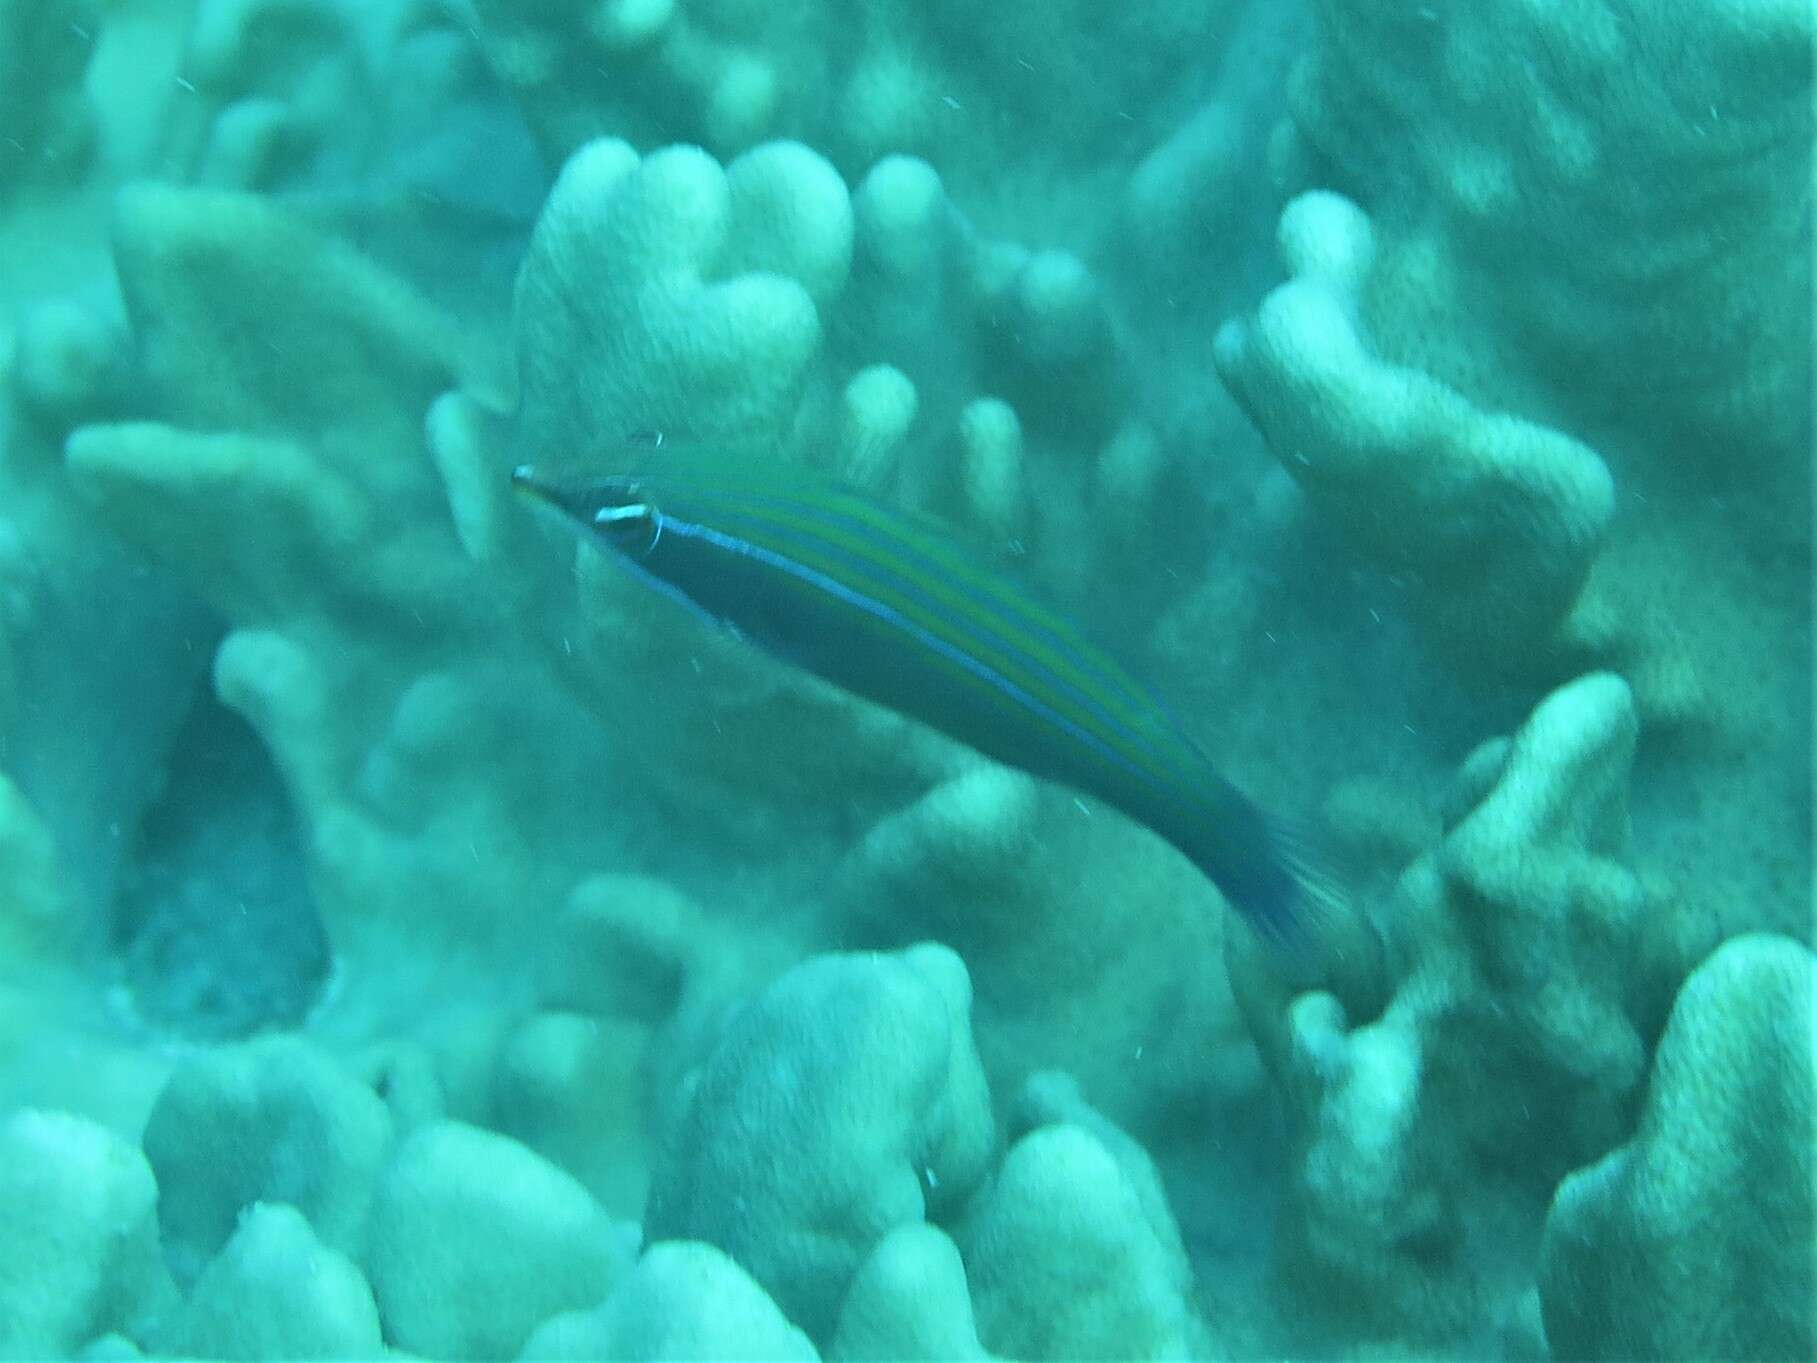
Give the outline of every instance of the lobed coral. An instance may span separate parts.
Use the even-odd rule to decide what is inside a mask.
[[[1546,1220],[1539,1290],[1548,1337],[1558,1351],[1577,1357],[1796,1357],[1811,1352],[1817,1333],[1813,1311],[1812,1077],[1809,1032],[1817,1002],[1817,963],[1808,949],[1786,938],[1754,933],[1725,942],[1686,981],[1661,1037],[1645,1105],[1633,1138],[1561,1182]],[[1693,1255],[1684,1227],[1698,1227]]]
[[[688,1107],[658,1158],[645,1214],[645,1241],[702,1240],[717,1244],[739,1261],[811,1337],[825,1334],[867,1247],[895,1226],[930,1218],[961,1203],[985,1174],[993,1140],[986,1083],[969,1035],[970,984],[958,957],[931,945],[891,958],[819,958],[781,977],[738,1014],[701,1069],[688,1077]]]
[[[1651,893],[1622,862],[1627,853],[1627,791],[1636,731],[1631,696],[1619,678],[1585,677],[1547,698],[1512,739],[1486,743],[1461,768],[1444,839],[1403,872],[1388,908],[1389,996],[1377,1015],[1352,1018],[1335,994],[1285,992],[1251,950],[1231,955],[1232,978],[1261,1051],[1287,1095],[1294,1171],[1276,1267],[1284,1292],[1341,1305],[1338,1319],[1348,1324],[1363,1303],[1391,1320],[1456,1331],[1519,1299],[1508,1287],[1537,1191],[1550,1189],[1577,1159],[1607,1148],[1630,1123],[1665,1005],[1713,936],[1708,921]]]
[[[1314,6],[1324,37],[1293,72],[1293,119],[1308,159],[1326,164],[1344,188],[1395,207],[1399,285],[1378,291],[1379,302],[1411,306],[1395,330],[1417,346],[1418,317],[1457,332],[1467,310],[1501,367],[1528,373],[1578,416],[1661,438],[1682,422],[1702,428],[1682,446],[1745,447],[1765,463],[1790,457],[1808,417],[1808,372],[1801,359],[1808,278],[1809,179],[1801,175],[1809,140],[1810,11],[1788,0],[1752,5],[1598,3],[1565,11],[1506,0],[1491,4],[1438,3],[1392,14],[1353,0],[1323,0]],[[1424,344],[1438,363],[1459,364],[1458,346],[1429,336]],[[1595,385],[1572,384],[1570,374],[1581,364],[1598,366]]]
[[[1806,284],[1809,15],[1790,5],[1177,5],[802,5],[132,0],[0,12],[0,966],[0,1355],[1037,1358],[1449,1353],[1507,1357],[1808,1353],[1809,802]],[[1354,866],[1355,913],[1325,925],[1321,959],[1284,964],[1225,918],[1217,891],[1147,832],[715,634],[510,498],[514,464],[598,465],[659,436],[709,459],[807,465],[954,523],[1127,654],[1242,785]]]
[[[1613,483],[1599,456],[1576,440],[1504,413],[1481,411],[1461,394],[1420,371],[1382,361],[1361,320],[1361,302],[1375,266],[1374,232],[1356,206],[1332,194],[1313,192],[1296,199],[1284,210],[1279,227],[1281,252],[1293,278],[1265,298],[1253,323],[1231,322],[1218,333],[1215,352],[1220,374],[1309,496],[1374,554],[1413,579],[1422,605],[1441,630],[1478,655],[1521,655],[1547,644],[1579,592],[1613,513]]]

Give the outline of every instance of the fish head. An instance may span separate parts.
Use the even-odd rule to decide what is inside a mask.
[[[577,528],[625,552],[642,554],[651,546],[659,527],[659,514],[644,494],[643,479],[627,474],[577,476],[522,463],[512,470],[511,478],[514,488],[535,502],[554,510]]]

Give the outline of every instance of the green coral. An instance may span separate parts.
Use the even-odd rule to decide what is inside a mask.
[[[1322,1304],[1309,1321],[1338,1331],[1379,1330],[1398,1338],[1436,1338],[1517,1299],[1523,1269],[1512,1230],[1573,1163],[1608,1148],[1629,1126],[1644,1083],[1648,1053],[1675,988],[1712,939],[1712,924],[1649,891],[1627,865],[1627,796],[1636,731],[1631,695],[1618,677],[1584,677],[1546,698],[1511,740],[1484,746],[1460,772],[1445,839],[1403,873],[1387,912],[1390,996],[1379,1016],[1352,1019],[1330,993],[1286,995],[1251,949],[1231,953],[1233,986],[1289,1107],[1292,1131],[1290,1200],[1277,1252],[1277,1280],[1294,1299]]]
[[[484,1359],[512,1356],[548,1317],[598,1302],[629,1267],[635,1228],[615,1226],[576,1179],[507,1137],[456,1122],[423,1125],[401,1144],[379,1179],[373,1201],[368,1273],[391,1342],[430,1357]]]
[[[1265,298],[1253,321],[1228,323],[1218,335],[1215,353],[1220,374],[1282,462],[1318,508],[1340,523],[1370,555],[1413,577],[1421,604],[1439,626],[1490,666],[1509,667],[1555,632],[1580,590],[1613,511],[1613,484],[1601,458],[1577,440],[1507,413],[1488,411],[1427,373],[1382,359],[1363,322],[1360,301],[1375,263],[1372,225],[1354,205],[1334,195],[1313,193],[1294,200],[1282,215],[1278,239],[1292,279]]]
[[[357,1259],[364,1251],[373,1186],[393,1140],[392,1118],[376,1095],[314,1046],[295,1037],[272,1035],[235,1047],[219,1048],[196,1056],[174,1070],[148,1116],[141,1144],[159,1183],[158,1214],[162,1247],[178,1282],[188,1287],[229,1241],[247,1209],[258,1203],[285,1203],[301,1211],[326,1247]]]
[[[0,1354],[18,1358],[67,1355],[91,1338],[113,1330],[143,1332],[168,1310],[175,1296],[159,1250],[156,1221],[158,1189],[145,1158],[133,1146],[96,1123],[70,1114],[21,1108],[0,1119],[0,1195],[8,1210],[0,1231]]]
[[[923,1363],[989,1359],[979,1339],[962,1256],[948,1235],[928,1223],[908,1223],[884,1235],[860,1267],[845,1298],[829,1356],[840,1359],[886,1363],[890,1360],[917,1360]]]
[[[813,1363],[819,1356],[804,1334],[787,1320],[764,1290],[733,1260],[711,1245],[693,1241],[667,1241],[651,1246],[600,1305],[589,1311],[566,1313],[551,1318],[530,1337],[519,1357],[525,1360],[587,1360],[742,1359],[765,1363]]]
[[[530,5],[479,0],[479,35],[489,59],[525,110],[552,161],[564,160],[593,137],[618,134],[643,147],[680,138],[728,158],[779,134],[803,136],[853,172],[894,151],[937,157],[960,168],[987,193],[997,167],[1014,164],[1059,137],[1080,156],[1109,156],[1155,89],[1188,82],[1191,55],[1237,27],[1242,7],[1224,4],[1189,13],[1163,0],[1143,0],[1110,13],[1082,0],[1009,0],[984,14],[968,6],[872,0],[849,6],[811,0],[781,14],[749,0],[538,0]],[[1115,64],[1095,60],[1110,47],[1121,55]]]
[[[357,1266],[345,1256],[323,1245],[304,1216],[290,1205],[260,1203],[247,1208],[227,1245],[206,1267],[162,1343],[170,1352],[199,1357],[254,1360],[278,1357],[369,1359],[383,1350],[378,1309],[371,1290]]]
[[[626,1357],[1118,1357],[1303,1351],[1808,1354],[1809,1234],[1809,952],[1777,938],[1730,941],[1683,982],[1717,930],[1802,922],[1810,882],[1806,779],[1808,142],[1809,14],[1797,5],[1475,3],[1220,5],[689,0],[371,5],[225,0],[0,4],[0,764],[0,1093],[0,1240],[0,1352]],[[1185,720],[1271,808],[1329,807],[1379,877],[1412,862],[1303,993],[1219,926],[1215,893],[1139,829],[705,632],[510,499],[514,462],[603,463],[625,435],[655,429],[737,459],[798,460],[961,523],[1170,682]],[[1291,277],[1212,347],[1232,392],[1306,491],[1312,517],[1207,375],[1207,336],[1260,282],[1274,188],[1293,197],[1278,232]],[[1433,666],[1398,611],[1410,576],[1422,616],[1465,647]],[[1452,754],[1472,748],[1440,819],[1421,808]],[[1266,1293],[1253,1286],[1277,1186],[1285,1191]],[[1302,48],[1270,167],[1261,144]],[[1480,741],[1569,677],[1510,738]],[[247,831],[295,827],[290,860]]]
[[[1034,1069],[1065,1065],[1118,1120],[1153,1134],[1178,1133],[1177,1108],[1203,1097],[1205,1078],[1193,1060],[1209,1045],[1240,1045],[1240,1027],[1222,976],[1204,965],[1216,959],[1222,934],[1220,901],[1188,863],[1116,814],[995,764],[977,763],[934,786],[918,799],[874,823],[848,852],[835,891],[844,916],[864,941],[892,942],[924,936],[950,944],[966,958],[978,984],[981,1048],[991,1074],[1018,1077]],[[1033,844],[1047,849],[1041,858],[1023,854]]]
[[[1583,418],[1619,413],[1625,428],[1660,436],[1687,422],[1701,428],[1698,444],[1761,466],[1797,454],[1807,440],[1809,270],[1811,10],[1799,0],[1716,6],[1696,0],[1555,7],[1514,0],[1447,0],[1395,11],[1357,0],[1318,0],[1319,40],[1293,73],[1293,121],[1313,155],[1309,173],[1345,188],[1395,224],[1389,271],[1405,280],[1395,337],[1439,365],[1480,362],[1488,342],[1504,370],[1536,377]]]
[[[980,1335],[998,1356],[1032,1359],[1113,1358],[1163,1359],[1202,1356],[1206,1350],[1204,1330],[1193,1309],[1193,1273],[1156,1167],[1140,1146],[1086,1103],[1069,1076],[1049,1072],[1030,1079],[1011,1114],[1014,1139],[990,1187],[969,1208],[957,1236],[965,1255]]]
[[[337,959],[349,966],[349,1011],[404,983],[386,964],[404,933],[446,962],[474,951],[466,929],[509,921],[503,909],[540,880],[556,895],[577,873],[540,833],[538,858],[528,857],[528,834],[550,802],[562,803],[578,836],[595,768],[579,717],[548,680],[456,538],[436,470],[423,448],[422,411],[457,372],[450,325],[394,278],[260,199],[218,193],[148,188],[125,197],[118,222],[123,286],[138,323],[139,368],[164,420],[83,427],[68,443],[67,473],[106,522],[205,595],[234,626],[212,660],[216,694],[252,724],[272,753],[303,826],[314,901]],[[503,794],[499,763],[519,766],[521,799]],[[418,912],[427,895],[438,902],[434,918]]]
[[[992,1193],[967,1229],[971,1251],[978,1265],[971,1277],[981,1336],[1009,1356],[1038,1359],[1101,1358],[1180,1358],[1189,1356],[1192,1329],[1186,1303],[1190,1272],[1179,1243],[1154,1238],[1141,1219],[1137,1198],[1103,1148],[1080,1128],[1062,1125],[1038,1129],[1010,1148]]]
[[[6,0],[0,7],[0,144],[0,193],[35,181],[69,182],[84,172],[94,139],[94,114],[82,88],[82,76],[92,56],[102,20],[102,7],[97,0]]]
[[[984,1176],[994,1140],[987,1087],[970,1035],[971,984],[959,959],[945,948],[923,945],[893,956],[820,957],[794,968],[738,1013],[690,1085],[689,1108],[658,1154],[645,1220],[645,1242],[693,1238],[715,1243],[738,1260],[812,1338],[829,1333],[840,1302],[871,1244],[892,1228],[957,1205]]]
[[[1561,1183],[1546,1223],[1539,1278],[1547,1338],[1556,1355],[1588,1359],[1778,1359],[1810,1356],[1817,1347],[1813,1263],[1813,1044],[1817,1042],[1817,961],[1806,947],[1785,938],[1755,934],[1729,940],[1700,966],[1680,990],[1655,1058],[1645,1104],[1632,1139]]]

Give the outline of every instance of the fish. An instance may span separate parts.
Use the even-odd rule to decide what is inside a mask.
[[[768,653],[848,692],[934,728],[999,762],[1097,799],[1162,837],[1191,862],[1263,939],[1303,958],[1326,918],[1347,906],[1345,880],[1300,825],[1264,810],[1218,770],[1161,697],[1060,610],[998,567],[954,529],[930,515],[895,508],[855,488],[791,467],[679,452],[645,440],[642,452],[610,473],[520,464],[509,475],[517,491],[555,511],[583,536],[660,591]]]

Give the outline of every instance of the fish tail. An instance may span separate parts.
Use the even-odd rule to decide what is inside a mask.
[[[1318,956],[1332,934],[1353,914],[1352,876],[1324,839],[1305,823],[1252,809],[1246,840],[1234,857],[1228,854],[1206,868],[1227,898],[1262,938],[1287,956],[1302,961]]]
[[[1281,942],[1291,948],[1306,948],[1329,937],[1333,928],[1353,913],[1353,876],[1327,840],[1299,821],[1270,816],[1268,829],[1275,856],[1285,876],[1287,901],[1279,915]]]

